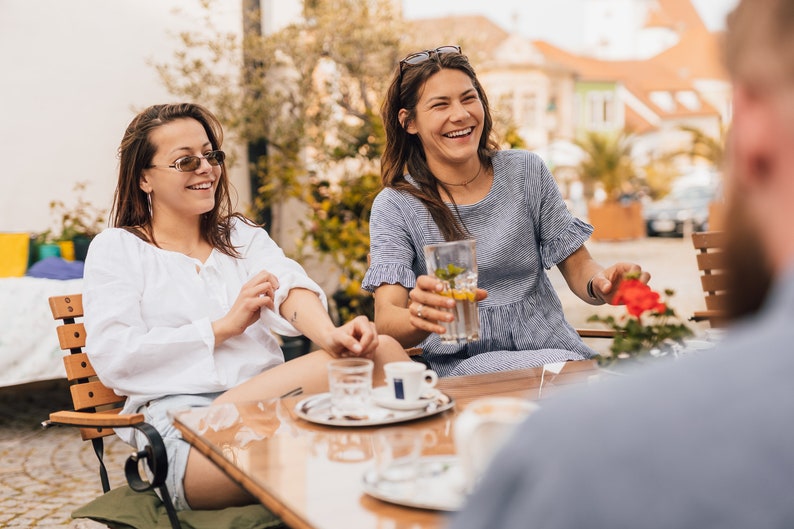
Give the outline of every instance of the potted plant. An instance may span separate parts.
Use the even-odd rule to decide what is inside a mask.
[[[578,167],[582,180],[591,186],[600,185],[604,195],[603,202],[592,201],[589,205],[588,210],[589,221],[594,227],[593,240],[627,240],[642,237],[645,233],[640,202],[632,199],[633,191],[633,182],[636,172],[631,156],[632,145],[630,136],[623,132],[615,133],[589,132],[581,139],[575,142],[582,149],[584,156]]]
[[[75,196],[75,202],[69,206],[63,200],[54,200],[50,202],[50,210],[56,223],[57,233],[50,230],[46,233],[49,239],[58,243],[61,249],[61,256],[68,260],[85,260],[88,247],[92,238],[105,227],[107,218],[107,211],[96,207],[84,197],[84,192],[87,186],[87,182],[77,182],[73,189]]]

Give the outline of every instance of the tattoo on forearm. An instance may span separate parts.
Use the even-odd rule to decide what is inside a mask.
[[[292,316],[290,320],[290,323],[295,323],[297,320],[297,313],[298,312],[294,311]]]

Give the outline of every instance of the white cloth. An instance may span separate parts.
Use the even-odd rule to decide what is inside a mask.
[[[205,263],[182,254],[158,248],[121,229],[107,229],[93,240],[86,259],[83,296],[87,337],[86,351],[101,381],[117,393],[128,397],[124,412],[134,411],[147,402],[167,395],[208,393],[227,390],[284,361],[280,347],[273,333],[290,336],[300,334],[290,323],[278,315],[278,308],[292,288],[300,287],[315,291],[327,307],[326,298],[321,288],[308,277],[300,265],[287,257],[264,230],[236,220],[231,239],[242,258],[233,258],[214,250]],[[275,294],[276,312],[263,308],[260,320],[240,335],[227,340],[216,347],[211,322],[225,315],[235,301],[243,284],[255,274],[265,269],[277,277],[280,285]]]
[[[65,375],[63,363],[64,352],[60,348],[55,328],[57,324],[53,319],[47,300],[51,296],[81,293],[82,289],[83,279],[59,280],[28,277],[0,278],[0,299],[6,301],[0,305],[0,387],[10,386],[43,380],[63,379]]]

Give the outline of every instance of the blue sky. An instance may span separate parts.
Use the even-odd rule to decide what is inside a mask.
[[[574,50],[578,47],[583,21],[583,12],[582,5],[589,0],[403,0],[404,15],[408,18],[419,18],[443,16],[453,14],[481,14],[487,16],[509,31],[518,25],[520,33],[533,39],[541,39]],[[723,28],[725,16],[736,4],[738,0],[691,0],[708,27],[715,30]]]

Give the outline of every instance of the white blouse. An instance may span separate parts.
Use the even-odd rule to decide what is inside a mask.
[[[104,231],[92,241],[85,264],[83,297],[87,338],[86,351],[101,381],[117,393],[128,397],[124,412],[134,411],[147,402],[166,395],[207,393],[227,390],[284,361],[282,352],[273,332],[287,336],[300,334],[293,326],[278,314],[278,308],[292,288],[300,287],[315,291],[327,307],[327,300],[322,290],[294,260],[288,258],[264,230],[235,220],[231,240],[242,258],[233,258],[214,249],[205,263],[180,253],[159,249],[122,229],[112,228]],[[255,274],[265,269],[278,278],[280,287],[275,294],[275,311],[263,308],[260,320],[246,329],[244,333],[225,341],[216,347],[211,322],[224,316],[235,301],[243,284]]]

